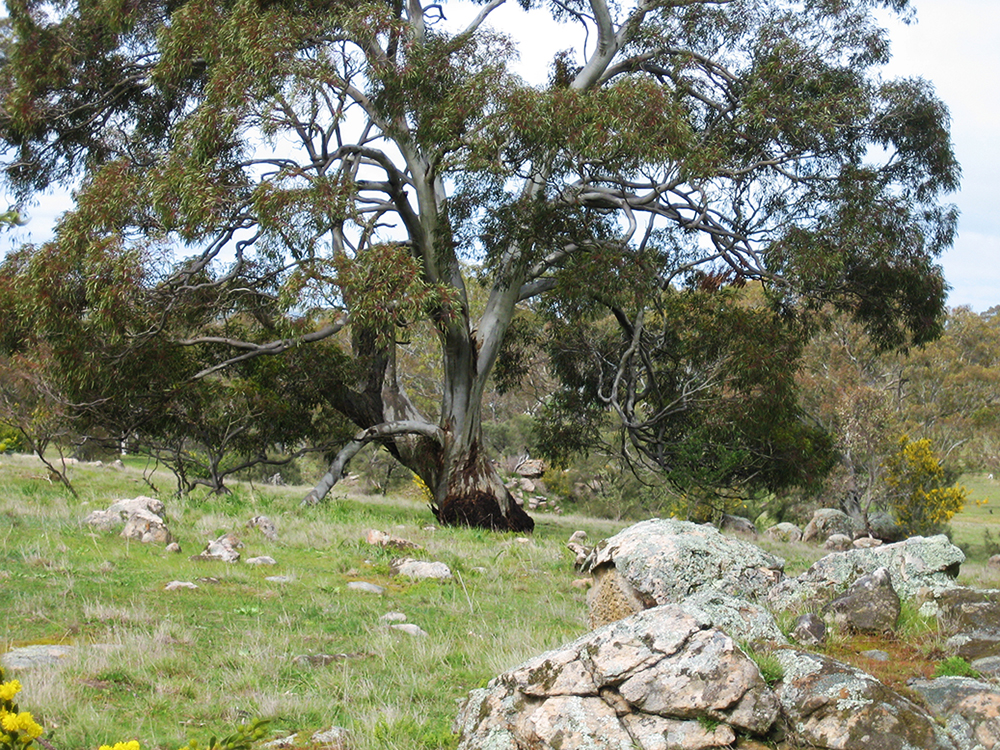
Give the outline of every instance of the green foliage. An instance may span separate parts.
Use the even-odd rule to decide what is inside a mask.
[[[269,734],[269,720],[255,719],[237,727],[233,734],[220,738],[212,736],[204,746],[194,739],[190,740],[187,745],[183,746],[180,750],[248,750]]]
[[[963,508],[968,494],[966,489],[959,485],[948,486],[949,478],[938,457],[934,452],[928,439],[912,441],[905,435],[899,439],[897,452],[889,457],[886,463],[886,474],[885,481],[889,491],[888,503],[898,523],[910,534],[924,534],[937,531]]]
[[[0,423],[0,453],[17,452],[23,452],[25,448],[22,436],[16,429],[6,424]]]
[[[948,676],[978,678],[980,675],[978,671],[972,668],[968,661],[961,657],[957,656],[952,656],[943,660],[936,665],[933,675],[935,678]]]
[[[773,653],[758,650],[746,644],[741,644],[740,648],[757,666],[762,678],[768,686],[773,686],[784,678],[784,669],[779,660]]]

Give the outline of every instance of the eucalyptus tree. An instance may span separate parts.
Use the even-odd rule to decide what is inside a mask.
[[[439,520],[506,529],[528,529],[533,521],[512,502],[483,446],[481,399],[518,306],[544,304],[566,319],[615,304],[634,330],[647,300],[702,266],[765,282],[784,311],[827,299],[853,312],[885,346],[930,339],[939,331],[945,286],[934,257],[952,241],[956,214],[939,199],[959,181],[944,108],[925,81],[880,78],[890,47],[875,11],[912,12],[908,0],[519,0],[566,23],[567,50],[554,55],[545,85],[530,85],[510,71],[517,41],[491,27],[491,17],[506,0],[487,0],[460,29],[449,25],[450,4],[413,0],[10,0],[3,41],[0,130],[8,145],[6,177],[23,198],[56,182],[79,182],[74,207],[26,272],[53,261],[86,278],[88,265],[143,266],[144,316],[122,334],[138,347],[151,336],[214,352],[214,362],[193,375],[208,378],[234,363],[341,336],[356,362],[330,399],[360,430],[307,499],[324,498],[360,445],[378,440],[428,484]],[[394,347],[406,329],[424,322],[434,327],[441,363],[440,402],[431,414],[419,411],[406,394]],[[81,315],[97,315],[117,304],[114,288],[82,282]],[[475,317],[469,306],[471,284],[485,285],[486,303]],[[43,294],[22,311],[33,316],[46,304]]]

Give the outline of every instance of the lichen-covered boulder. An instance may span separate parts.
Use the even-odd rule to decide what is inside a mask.
[[[547,750],[560,748],[616,750],[725,747],[733,742],[738,731],[755,735],[767,734],[778,718],[778,703],[756,666],[729,637],[698,612],[676,605],[666,605],[650,609],[592,632],[564,646],[541,655],[492,680],[485,688],[472,691],[460,712],[454,728],[461,734],[459,750],[519,750],[526,747]]]
[[[794,524],[787,522],[782,522],[770,527],[764,531],[765,535],[775,540],[787,543],[801,541],[803,536],[802,530]]]
[[[684,599],[682,605],[685,610],[691,612],[701,612],[718,628],[738,642],[768,646],[787,645],[788,641],[771,613],[759,604],[711,590],[703,590]]]
[[[867,673],[822,655],[793,649],[780,649],[774,652],[784,671],[784,676],[775,687],[792,745],[843,750],[957,750],[956,745],[941,726],[921,707],[890,689]]]
[[[803,531],[803,542],[824,542],[831,536],[835,534],[845,535],[851,538],[863,532],[861,526],[844,512],[836,509],[824,508],[815,511],[812,518]]]
[[[704,590],[721,592],[751,600],[762,599],[783,576],[784,561],[745,541],[725,536],[713,527],[670,519],[652,519],[634,525],[599,544],[587,564],[596,579],[588,598],[592,626],[597,627],[651,606],[680,601],[692,594]]]
[[[880,634],[894,631],[901,612],[900,598],[893,587],[891,577],[888,570],[882,567],[860,578],[849,587],[846,593],[827,604],[823,611],[826,618],[833,624],[861,633]]]
[[[172,536],[163,519],[154,513],[146,510],[139,509],[132,513],[126,522],[121,534],[123,538],[139,541],[143,543],[150,543],[167,545],[173,541]]]
[[[786,578],[777,584],[768,595],[767,604],[772,611],[798,610],[805,606],[821,606],[845,591],[852,582],[884,566],[890,573],[895,590],[903,601],[913,600],[919,597],[927,599],[941,592],[960,587],[955,581],[961,564],[965,559],[964,553],[943,535],[931,537],[912,537],[902,542],[866,549],[855,549],[829,554],[815,563],[797,578]],[[934,615],[934,610],[925,614]]]
[[[915,680],[908,685],[923,697],[932,712],[945,720],[947,730],[961,750],[972,750],[977,747],[990,750],[1000,747],[1000,693],[996,685],[966,677],[940,677],[932,680]]]

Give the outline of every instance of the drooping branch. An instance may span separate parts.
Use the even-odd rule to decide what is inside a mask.
[[[376,425],[358,433],[335,457],[328,471],[303,500],[303,505],[315,505],[322,501],[333,487],[341,478],[349,462],[364,446],[373,441],[399,435],[417,435],[430,438],[440,445],[444,443],[444,432],[438,426],[425,422],[403,420]]]

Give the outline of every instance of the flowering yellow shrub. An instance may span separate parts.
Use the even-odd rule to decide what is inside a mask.
[[[962,485],[945,486],[947,481],[946,474],[928,439],[912,441],[904,434],[899,441],[899,450],[885,461],[886,480],[889,490],[889,504],[898,523],[910,533],[923,533],[936,531],[962,509],[969,493]]]
[[[34,739],[42,735],[43,729],[28,711],[20,711],[13,699],[22,688],[18,680],[4,681],[4,670],[0,667],[0,731],[0,750],[26,750],[32,746]]]
[[[116,743],[112,746],[106,745],[102,745],[98,750],[140,750],[139,742],[135,740],[131,740],[126,742],[120,742]]]

